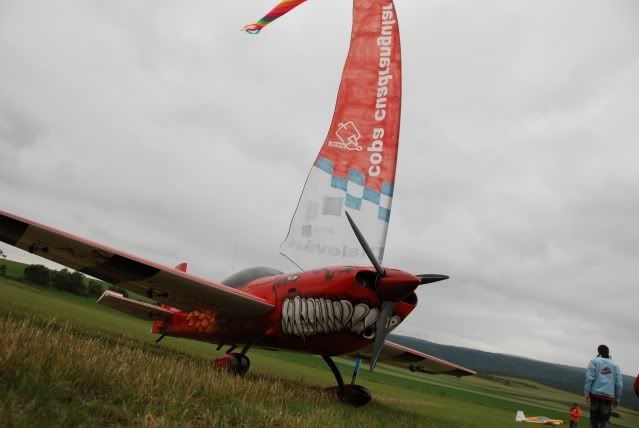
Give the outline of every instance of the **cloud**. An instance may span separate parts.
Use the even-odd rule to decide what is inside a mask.
[[[11,107],[9,102],[3,102],[4,109],[0,111],[0,139],[6,143],[18,147],[32,146],[44,131],[34,118],[29,117],[28,115],[16,109]]]

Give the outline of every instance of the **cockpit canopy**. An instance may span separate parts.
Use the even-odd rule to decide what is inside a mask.
[[[252,267],[236,272],[222,281],[222,284],[234,288],[240,288],[252,281],[259,278],[279,275],[284,273],[276,269],[265,267]]]

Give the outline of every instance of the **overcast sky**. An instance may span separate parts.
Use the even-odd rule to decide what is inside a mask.
[[[398,173],[384,264],[418,273],[449,273],[451,280],[418,289],[420,305],[396,332],[437,342],[584,366],[600,343],[607,343],[625,373],[635,375],[639,366],[639,164],[639,1],[396,0],[402,39],[404,91]],[[275,0],[162,0],[62,1],[0,0],[0,208],[168,265],[188,261],[191,273],[218,280],[241,268],[262,264],[293,272],[297,269],[278,254],[307,174],[328,130],[350,35],[351,2],[347,0],[311,0],[253,37],[238,31],[261,16],[275,4]],[[30,260],[23,252],[0,244],[9,257]]]

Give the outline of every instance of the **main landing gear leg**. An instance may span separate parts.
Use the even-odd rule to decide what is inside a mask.
[[[214,360],[214,368],[225,371],[232,374],[236,374],[242,376],[246,374],[250,367],[250,361],[246,354],[250,347],[250,344],[247,344],[240,353],[232,352],[236,347],[234,344],[223,356],[219,357]]]
[[[331,370],[336,379],[338,386],[326,389],[327,392],[335,393],[340,401],[350,404],[356,407],[362,406],[368,403],[371,399],[371,393],[364,387],[353,383],[349,384],[344,384],[344,382],[340,372],[333,360],[329,356],[321,355]],[[355,373],[353,379],[357,378]]]

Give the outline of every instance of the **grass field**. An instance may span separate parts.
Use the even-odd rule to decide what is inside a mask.
[[[339,403],[321,391],[334,385],[333,376],[319,357],[281,352],[250,350],[251,370],[246,377],[240,378],[211,370],[211,359],[221,354],[213,345],[168,337],[156,345],[156,336],[149,334],[150,324],[97,305],[90,299],[0,278],[0,426],[87,426],[104,425],[127,426],[266,426],[289,427],[308,426],[515,427],[514,412],[521,409],[528,415],[540,415],[565,419],[569,405],[580,397],[520,379],[469,377],[463,379],[420,375],[381,365],[372,375],[366,370],[360,371],[360,383],[370,389],[374,398],[369,405],[358,409]],[[619,408],[620,418],[613,419],[614,427],[639,427],[639,413]],[[336,359],[346,378],[353,365],[347,360]]]

